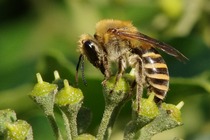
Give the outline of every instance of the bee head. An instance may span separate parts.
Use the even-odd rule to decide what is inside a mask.
[[[90,63],[94,65],[96,68],[100,69],[100,70],[104,75],[105,69],[103,63],[103,50],[101,46],[92,36],[88,35],[85,34],[80,37],[79,44],[79,50],[81,54],[80,56],[81,56],[78,63],[77,70],[78,72],[78,69],[80,61],[83,61],[83,56],[84,56],[88,59]],[[84,68],[84,66],[81,67]]]
[[[96,67],[98,67],[98,65],[100,62],[98,49],[98,45],[91,40],[83,40],[82,42],[83,46],[82,44],[84,54],[90,62],[91,63]]]

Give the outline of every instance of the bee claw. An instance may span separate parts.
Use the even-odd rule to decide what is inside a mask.
[[[103,80],[101,84],[104,86],[106,86],[107,79]]]

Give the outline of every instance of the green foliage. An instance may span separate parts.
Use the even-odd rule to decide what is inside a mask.
[[[210,69],[210,48],[210,41],[209,37],[210,31],[210,9],[209,11],[210,4],[208,0],[173,0],[173,2],[167,3],[162,0],[157,1],[151,0],[132,0],[128,1],[118,0],[111,1],[85,0],[75,1],[71,0],[55,1],[44,1],[39,0],[35,2],[19,0],[15,2],[8,0],[3,0],[0,4],[0,45],[1,49],[0,54],[1,58],[0,65],[0,109],[10,108],[14,109],[20,118],[24,118],[28,123],[33,124],[35,139],[43,139],[52,138],[52,132],[46,128],[49,124],[44,125],[39,125],[38,121],[45,123],[46,121],[41,113],[26,95],[30,92],[35,81],[34,75],[37,71],[41,73],[46,81],[52,81],[54,78],[51,73],[56,69],[59,71],[61,76],[68,78],[73,84],[76,64],[79,55],[76,51],[78,36],[83,33],[94,34],[95,23],[101,19],[108,18],[112,18],[124,20],[131,20],[136,27],[142,32],[167,43],[173,46],[187,56],[190,59],[184,64],[177,61],[173,58],[162,53],[168,65],[171,77],[170,90],[167,95],[166,102],[175,103],[182,100],[186,103],[182,111],[184,126],[169,131],[172,133],[165,133],[155,136],[154,139],[171,139],[172,136],[180,137],[187,140],[198,139],[209,139],[210,108],[210,93],[209,89],[210,81],[209,77]],[[85,66],[85,73],[88,84],[87,88],[79,83],[85,97],[84,104],[90,108],[94,114],[92,122],[89,129],[90,133],[94,133],[95,127],[100,121],[100,118],[103,112],[104,103],[102,94],[100,94],[102,90],[100,84],[103,78],[100,72],[93,67],[86,61]],[[130,105],[125,106],[119,116],[119,122],[128,120],[131,113],[129,113]],[[125,124],[117,123],[114,130],[117,134],[124,128]],[[113,134],[113,139],[119,139],[123,136],[118,137]]]

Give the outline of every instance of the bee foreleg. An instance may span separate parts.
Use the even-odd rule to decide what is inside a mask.
[[[124,72],[126,67],[126,63],[125,59],[122,58],[124,57],[120,57],[118,61],[118,71],[116,77],[115,84],[114,82],[114,87],[112,91],[109,93],[112,93],[114,89],[115,88],[117,83],[120,79],[122,76]]]
[[[106,85],[106,81],[111,77],[111,73],[110,68],[108,61],[106,57],[104,57],[103,62],[104,71],[104,75],[105,79],[103,80],[102,85]]]
[[[122,76],[124,72],[126,67],[126,63],[125,59],[122,58],[124,57],[120,57],[118,61],[118,71],[116,76],[115,85],[116,85],[119,80]]]

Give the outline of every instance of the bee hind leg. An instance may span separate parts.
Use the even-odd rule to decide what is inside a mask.
[[[139,58],[137,58],[137,61],[135,65],[135,70],[136,86],[136,100],[137,110],[139,113],[140,109],[140,105],[143,92],[143,73],[142,60]]]

